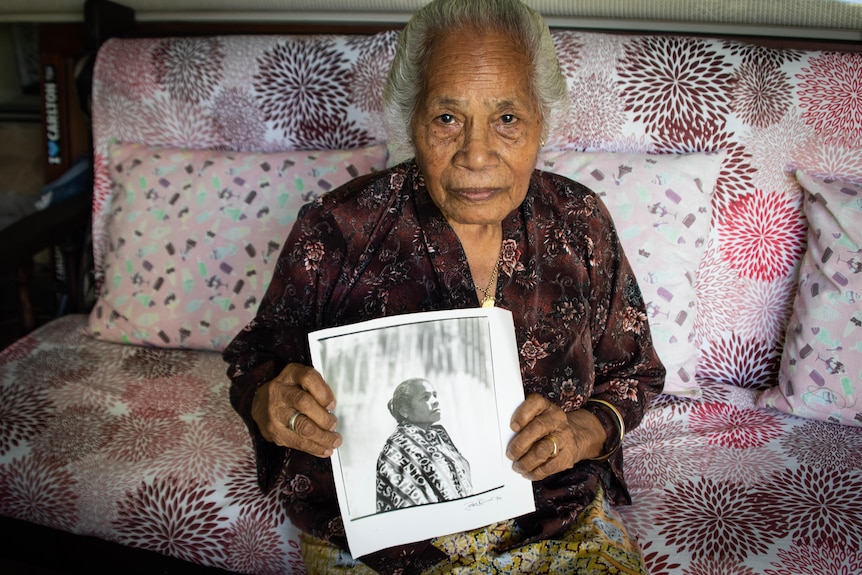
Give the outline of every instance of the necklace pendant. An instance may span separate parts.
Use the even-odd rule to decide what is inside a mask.
[[[495,298],[491,296],[488,296],[482,301],[481,306],[483,308],[490,308],[494,307],[495,303]]]

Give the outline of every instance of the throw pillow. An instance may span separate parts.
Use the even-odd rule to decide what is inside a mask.
[[[803,172],[797,172],[797,178],[804,191],[803,209],[809,225],[807,250],[804,256],[796,295],[779,368],[779,385],[759,394],[757,404],[808,418],[858,426],[862,426],[862,185],[817,178]]]
[[[654,345],[667,370],[664,393],[699,398],[700,392],[695,376],[698,349],[694,337],[694,325],[697,306],[695,276],[705,248],[710,225],[712,195],[725,153],[664,154],[553,152],[540,153],[539,168],[559,173],[579,182],[596,192],[607,206],[615,223],[623,248],[636,275],[646,303]]]
[[[111,145],[109,161],[113,197],[104,258],[105,280],[88,322],[94,336],[103,340],[152,346],[221,351],[253,316],[272,276],[273,267],[301,205],[357,176],[386,167],[385,145],[345,151],[296,151],[272,153],[251,153],[152,147],[123,143]]]

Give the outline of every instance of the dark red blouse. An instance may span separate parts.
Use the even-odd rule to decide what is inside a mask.
[[[290,518],[298,528],[347,548],[329,461],[265,442],[250,417],[253,392],[291,362],[310,364],[307,335],[311,331],[383,316],[433,310],[470,308],[479,304],[464,251],[454,231],[429,196],[416,163],[410,161],[383,172],[359,178],[305,206],[291,230],[255,319],[239,334],[224,352],[231,384],[231,402],[248,425],[254,439],[261,488],[280,488]],[[567,411],[578,409],[589,396],[613,403],[624,416],[627,430],[637,426],[650,399],[662,389],[665,371],[653,347],[641,293],[618,240],[610,215],[597,196],[584,186],[555,174],[535,171],[525,201],[502,222],[504,242],[496,305],[513,311],[525,393],[539,392]],[[599,480],[615,505],[630,502],[622,471],[622,455],[620,451],[607,462],[586,461],[533,485],[537,511],[517,520],[525,542],[558,534],[572,523],[584,506],[594,498]],[[383,551],[363,559],[382,572],[415,571],[437,559],[436,550],[424,543]],[[612,437],[615,428],[610,420],[599,415]]]

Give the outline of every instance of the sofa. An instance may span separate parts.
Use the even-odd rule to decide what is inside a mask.
[[[666,389],[652,403],[641,424],[625,436],[624,461],[633,503],[619,510],[639,541],[652,575],[862,574],[862,242],[862,98],[862,46],[843,46],[841,50],[776,48],[736,39],[554,29],[554,40],[571,92],[571,107],[541,152],[537,168],[565,173],[597,191],[608,206],[644,294],[655,344],[668,369]],[[279,500],[303,485],[288,485],[265,496],[258,488],[250,436],[229,403],[226,367],[219,353],[255,311],[298,207],[354,177],[400,161],[387,149],[379,101],[398,31],[386,30],[369,34],[239,35],[112,39],[102,45],[95,63],[92,110],[95,173],[92,230],[97,299],[90,312],[56,318],[0,352],[0,517],[23,533],[37,525],[81,543],[64,546],[67,563],[84,542],[103,541],[120,550],[143,550],[199,569],[251,574],[303,573],[297,532],[285,515]]]

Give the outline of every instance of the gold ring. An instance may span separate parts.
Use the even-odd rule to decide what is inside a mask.
[[[558,447],[556,439],[554,435],[550,434],[545,437],[550,440],[553,445],[553,452],[550,456],[549,459],[551,459],[555,458],[558,454]]]
[[[297,411],[290,417],[288,421],[287,426],[291,431],[296,432],[295,425],[296,420],[301,414],[301,412]]]

